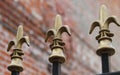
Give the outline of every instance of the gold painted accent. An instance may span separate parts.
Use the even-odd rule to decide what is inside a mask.
[[[16,39],[14,41],[10,41],[8,45],[7,51],[9,51],[13,45],[15,48],[13,49],[13,53],[11,55],[11,60],[12,60],[10,65],[8,66],[8,70],[12,71],[16,71],[21,72],[23,70],[22,59],[23,61],[22,56],[23,54],[24,56],[23,50],[22,52],[22,47],[23,43],[26,43],[29,47],[30,42],[29,41],[29,37],[27,36],[23,36],[23,26],[21,25],[18,27]]]
[[[99,34],[100,35],[96,36],[96,40],[98,40],[99,46],[97,52],[98,55],[101,55],[103,53],[109,53],[107,54],[112,55],[116,52],[115,51],[111,44],[112,40],[111,37],[115,36],[114,35],[113,33],[110,33],[109,27],[110,23],[114,23],[118,26],[120,26],[120,25],[117,21],[115,16],[113,16],[109,17],[107,9],[108,8],[104,5],[102,5],[100,9],[100,21],[97,21],[93,22],[91,28],[90,29],[90,33],[89,31],[90,35],[93,31],[95,27],[99,27],[100,31],[99,30]]]
[[[51,62],[57,62],[64,63],[65,61],[65,57],[63,51],[63,46],[66,44],[62,41],[61,36],[62,38],[62,33],[65,32],[69,35],[71,35],[69,27],[67,25],[63,25],[62,27],[62,23],[61,16],[59,15],[57,15],[55,20],[55,24],[54,29],[52,29],[48,30],[46,37],[45,42],[47,42],[48,38],[52,36],[53,36],[53,41],[51,45],[50,44],[51,51],[52,49],[52,54],[50,55],[49,60]]]

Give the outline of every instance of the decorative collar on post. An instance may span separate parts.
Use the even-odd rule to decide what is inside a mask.
[[[63,25],[62,27],[62,23],[61,16],[59,15],[57,15],[55,20],[55,24],[54,29],[52,29],[48,30],[45,41],[47,42],[48,38],[52,36],[53,36],[53,41],[51,45],[50,46],[50,47],[52,51],[51,56],[50,54],[49,60],[52,64],[53,62],[53,75],[60,75],[60,64],[64,63],[65,61],[65,57],[63,52],[65,43],[62,41],[61,36],[62,38],[62,33],[65,32],[69,35],[71,35],[69,27],[67,25]]]
[[[118,26],[120,26],[117,21],[115,16],[113,16],[109,17],[106,6],[104,5],[102,5],[100,9],[100,21],[96,21],[92,23],[92,25],[90,29],[90,33],[89,31],[90,35],[94,29],[94,28],[98,26],[100,30],[99,33],[99,34],[100,35],[96,36],[96,40],[98,40],[99,46],[97,53],[99,55],[101,55],[103,53],[108,53],[110,56],[114,54],[115,52],[112,46],[111,45],[112,39],[110,38],[114,36],[114,34],[112,33],[110,33],[109,26],[110,23],[114,23]]]
[[[9,51],[10,50],[12,46],[14,46],[13,53],[9,56],[11,56],[11,60],[12,60],[10,65],[8,66],[8,70],[10,70],[12,72],[19,72],[23,71],[22,59],[23,61],[22,55],[24,55],[23,50],[22,52],[22,47],[23,43],[26,43],[29,47],[30,42],[29,41],[29,37],[27,36],[23,36],[23,27],[21,24],[18,28],[16,39],[14,41],[10,41],[8,45],[7,51]]]

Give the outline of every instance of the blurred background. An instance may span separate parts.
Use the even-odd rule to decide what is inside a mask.
[[[54,20],[56,15],[59,14],[62,16],[63,25],[67,25],[70,27],[72,35],[70,38],[67,34],[63,34],[63,40],[64,40],[66,44],[65,49],[66,61],[62,66],[62,74],[60,75],[93,75],[101,73],[101,61],[100,57],[96,55],[96,50],[98,46],[98,44],[96,40],[95,41],[95,36],[98,35],[98,29],[94,30],[93,34],[89,35],[90,25],[91,27],[92,22],[99,19],[99,9],[102,4],[105,4],[108,8],[110,14],[118,17],[118,21],[120,21],[120,0],[0,0],[0,75],[10,75],[10,73],[7,69],[8,64],[9,65],[11,60],[9,55],[11,54],[6,51],[9,41],[10,41],[15,39],[17,27],[21,24],[23,25],[24,29],[24,35],[28,35],[30,38],[30,42],[31,40],[30,48],[25,45],[23,46],[24,54],[25,52],[23,64],[24,66],[24,71],[20,74],[23,75],[51,75],[51,64],[48,60],[49,54],[50,56],[51,51],[49,47],[50,42],[45,44],[44,39],[45,41],[45,35],[48,29],[51,29],[54,25]],[[110,24],[111,33],[112,31],[115,35],[113,38],[113,43],[112,43],[116,50],[116,54],[111,57],[110,58],[111,65],[111,70],[112,72],[116,71],[120,71],[120,66],[119,68],[120,62],[119,58],[120,56],[120,50],[119,52],[120,46],[120,33],[120,27],[115,26],[117,25],[112,24],[111,26]]]

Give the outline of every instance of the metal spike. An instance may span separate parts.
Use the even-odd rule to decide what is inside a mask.
[[[55,27],[54,28],[56,31],[57,33],[58,29],[62,26],[62,20],[60,15],[57,15],[55,19]]]
[[[106,20],[107,16],[108,18],[108,14],[107,7],[104,5],[102,5],[100,9],[100,22],[103,24]]]
[[[18,42],[23,36],[23,26],[21,24],[18,28],[16,37],[16,41],[18,44]]]

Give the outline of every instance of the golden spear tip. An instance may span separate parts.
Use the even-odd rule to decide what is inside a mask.
[[[23,36],[23,26],[21,25],[19,25],[17,32],[16,41],[18,42]]]
[[[58,30],[62,25],[62,20],[60,15],[57,15],[55,19],[55,30]]]
[[[23,25],[19,25],[18,28],[18,30],[22,30],[23,32]]]
[[[108,14],[107,7],[104,5],[103,4],[100,8],[100,21],[103,22],[105,21],[108,16]]]
[[[104,13],[106,10],[107,12],[107,8],[106,5],[101,5],[100,9],[101,13],[105,14]]]

